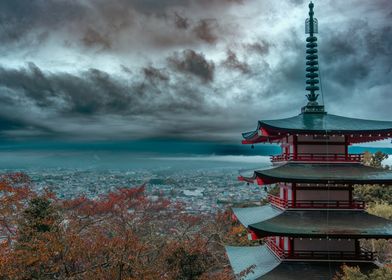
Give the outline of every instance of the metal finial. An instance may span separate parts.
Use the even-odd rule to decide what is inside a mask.
[[[305,32],[306,34],[310,34],[310,36],[313,36],[313,34],[317,34],[318,32],[318,20],[312,16],[314,16],[314,10],[313,12],[314,5],[311,1],[309,4],[309,17],[310,18],[306,19],[305,26]]]
[[[314,34],[318,33],[318,23],[317,19],[313,17],[314,13],[313,9],[314,5],[311,1],[309,4],[309,17],[305,23],[305,33],[310,35],[306,40],[307,41],[306,48],[307,46],[306,54],[307,52],[306,58],[307,62],[306,63],[307,66],[306,71],[307,72],[306,77],[307,78],[306,83],[307,84],[306,89],[310,93],[306,95],[308,100],[308,106],[318,106],[317,99],[319,95],[314,92],[319,91],[318,83],[319,85],[318,74],[318,70],[317,39]]]

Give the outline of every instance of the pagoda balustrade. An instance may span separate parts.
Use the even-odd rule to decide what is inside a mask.
[[[283,259],[285,255],[285,250],[278,246],[275,242],[275,238],[273,237],[268,237],[264,239],[265,242],[268,246],[273,252],[273,253],[281,259]]]
[[[292,208],[297,208],[302,209],[306,208],[327,209],[365,209],[365,201],[354,200],[350,201],[346,200],[294,200],[296,201],[290,200],[285,200],[273,195],[268,195],[268,199],[271,204],[275,206],[283,209]]]
[[[272,250],[275,255],[281,259],[290,260],[303,260],[307,259],[318,260],[344,260],[367,261],[374,261],[375,259],[374,252],[368,251],[362,248],[359,252],[349,251],[322,251],[300,250],[285,250],[278,246],[275,242],[275,237],[265,237],[265,242],[268,246],[270,250]]]
[[[317,162],[321,161],[332,162],[346,162],[351,163],[356,162],[354,163],[362,162],[363,158],[363,154],[321,154],[303,153],[299,154],[285,154],[269,156],[272,162],[291,161],[313,162],[313,161]]]

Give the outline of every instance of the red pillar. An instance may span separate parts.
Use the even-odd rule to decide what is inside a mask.
[[[297,144],[297,136],[295,135],[293,135],[293,149],[294,159],[297,160],[298,149]]]
[[[351,206],[353,199],[353,188],[350,184],[349,189],[349,200]]]
[[[296,208],[296,190],[297,192],[296,187],[296,183],[292,183],[292,203],[291,207]]]
[[[279,248],[283,250],[284,250],[284,237],[279,237]]]
[[[349,145],[348,141],[348,138],[349,137],[345,136],[345,158],[347,161],[348,157],[348,143]]]
[[[289,255],[292,256],[294,252],[294,238],[289,238],[289,245],[288,249],[289,251]]]

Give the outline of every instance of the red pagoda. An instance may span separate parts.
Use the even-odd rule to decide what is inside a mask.
[[[392,221],[368,214],[364,202],[356,200],[353,196],[353,185],[382,184],[392,185],[392,171],[363,166],[361,154],[350,154],[348,148],[352,144],[381,140],[391,138],[392,132],[392,122],[357,119],[328,114],[317,101],[319,86],[317,39],[314,35],[318,30],[317,20],[314,16],[312,1],[309,5],[309,17],[306,21],[306,33],[310,35],[306,40],[306,72],[306,85],[308,103],[302,109],[300,114],[290,118],[275,120],[259,120],[256,130],[243,134],[243,144],[274,143],[281,145],[282,154],[270,157],[275,168],[264,170],[257,170],[248,175],[240,175],[239,180],[260,185],[276,184],[280,190],[279,196],[268,195],[269,204],[260,207],[240,208],[232,208],[235,218],[248,229],[250,238],[254,240],[264,240],[263,245],[251,247],[239,247],[227,246],[226,250],[233,270],[237,276],[248,269],[252,272],[238,278],[247,280],[260,279],[315,279],[319,280],[332,279],[343,263],[358,266],[365,272],[377,267],[374,253],[362,249],[359,239],[392,239]]]

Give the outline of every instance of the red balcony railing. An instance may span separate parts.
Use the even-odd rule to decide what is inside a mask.
[[[283,209],[292,208],[304,208],[327,209],[365,209],[365,202],[356,200],[351,201],[345,200],[295,200],[297,201],[290,200],[286,201],[276,196],[272,195],[268,195],[268,199],[270,203],[278,207]]]
[[[281,259],[287,259],[298,260],[302,259],[323,260],[351,260],[370,261],[374,261],[374,253],[366,250],[362,249],[358,252],[348,251],[315,251],[295,250],[291,251],[285,250],[276,245],[275,238],[273,237],[265,238],[265,242],[272,251]]]
[[[274,163],[275,162],[286,161],[301,161],[308,162],[315,161],[320,162],[318,161],[335,162],[361,162],[363,159],[363,154],[347,154],[349,155],[341,154],[296,154],[298,155],[292,154],[280,154],[282,155],[278,155],[270,156],[271,161]]]
[[[304,259],[333,260],[353,260],[370,261],[374,261],[374,253],[372,252],[361,250],[360,252],[346,251],[295,251],[290,252],[285,250],[283,257],[286,259]]]
[[[284,209],[288,208],[288,201],[286,201],[276,196],[272,195],[269,194],[267,197],[269,202],[273,205]]]
[[[282,259],[285,258],[285,251],[277,245],[276,245],[274,237],[268,237],[264,239],[265,242],[268,246],[278,257]]]

